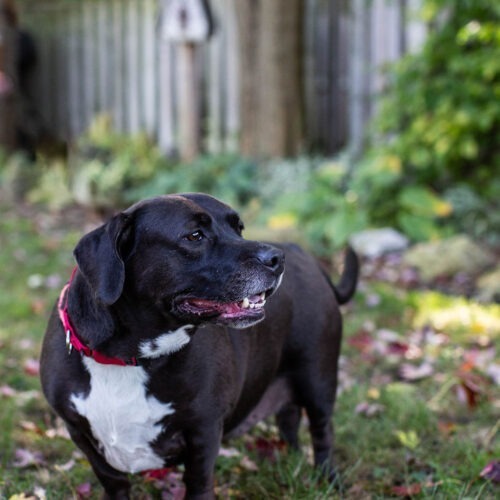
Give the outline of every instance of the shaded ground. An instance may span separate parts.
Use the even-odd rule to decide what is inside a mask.
[[[258,426],[250,436],[226,444],[217,465],[217,492],[221,498],[254,498],[289,499],[418,497],[423,498],[495,498],[498,492],[500,450],[498,436],[500,367],[498,361],[500,306],[475,304],[459,296],[444,295],[424,288],[412,271],[400,266],[397,257],[365,263],[362,284],[354,302],[345,309],[345,333],[340,375],[340,390],[335,417],[339,479],[335,489],[319,480],[310,466],[311,457],[307,427],[304,423],[303,454],[290,454],[279,440],[272,421]],[[27,206],[0,206],[0,498],[99,498],[100,491],[87,462],[68,439],[64,428],[48,409],[41,396],[38,378],[38,351],[50,308],[73,265],[71,250],[82,233],[96,220],[75,209],[56,215]],[[183,490],[179,471],[165,471],[164,477],[136,477],[134,490],[138,498],[181,498]],[[451,280],[444,290],[466,292]]]

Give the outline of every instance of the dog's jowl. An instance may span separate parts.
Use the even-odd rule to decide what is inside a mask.
[[[129,474],[183,463],[187,498],[213,498],[214,465],[222,439],[241,434],[259,420],[275,414],[281,435],[293,447],[298,448],[297,435],[303,409],[307,414],[316,464],[332,479],[332,413],[335,398],[342,323],[338,305],[347,302],[355,291],[358,271],[357,257],[348,249],[344,272],[338,286],[333,286],[312,257],[294,245],[273,245],[242,239],[243,224],[235,210],[203,193],[162,196],[138,203],[82,238],[74,250],[77,266],[59,298],[48,325],[42,351],[41,374],[44,393],[51,406],[64,419],[73,440],[87,456],[109,499],[130,498]]]

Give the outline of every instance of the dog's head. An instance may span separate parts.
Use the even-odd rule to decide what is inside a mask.
[[[110,306],[125,298],[128,304],[141,303],[181,322],[195,324],[210,322],[242,329],[264,319],[264,302],[279,286],[284,267],[284,256],[282,251],[270,245],[243,239],[242,234],[243,225],[237,213],[228,206],[208,195],[191,193],[182,195],[168,195],[139,202],[82,238],[74,252],[79,268],[100,304]]]

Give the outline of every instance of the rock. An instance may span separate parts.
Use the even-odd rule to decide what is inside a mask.
[[[458,273],[477,274],[489,267],[495,264],[495,258],[490,252],[476,244],[468,237],[464,235],[458,235],[451,238],[435,242],[420,243],[411,248],[403,257],[403,262],[408,265],[415,267],[424,281],[431,281],[439,277],[449,277]]]
[[[383,228],[379,229],[373,229],[362,231],[351,236],[350,243],[357,253],[363,256],[372,258],[379,257],[388,253],[402,251],[408,247],[408,239],[403,235],[397,231],[391,228]]]
[[[476,296],[479,301],[484,302],[493,302],[500,303],[500,266],[499,265],[492,271],[487,273],[480,277],[477,283],[477,291]]]

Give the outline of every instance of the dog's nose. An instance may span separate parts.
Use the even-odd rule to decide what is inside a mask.
[[[266,247],[261,247],[257,253],[257,258],[262,264],[270,269],[277,274],[283,272],[284,268],[284,253],[280,249],[270,246],[264,246]]]

